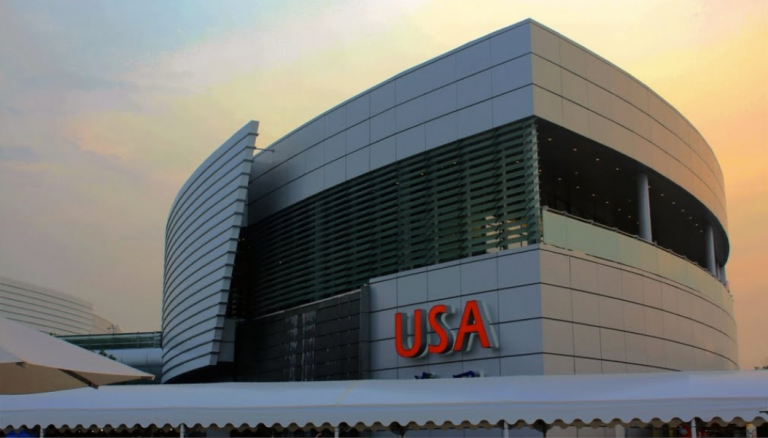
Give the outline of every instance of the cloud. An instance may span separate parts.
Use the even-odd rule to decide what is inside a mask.
[[[123,80],[134,83],[143,88],[177,93],[202,92],[209,87],[228,80],[233,76],[248,71],[281,68],[325,48],[348,44],[374,36],[397,25],[398,21],[427,2],[423,1],[393,0],[388,2],[366,1],[349,1],[333,3],[313,4],[305,2],[289,15],[281,17],[279,26],[262,24],[233,30],[216,38],[190,45],[178,51],[137,63],[134,67],[121,76]]]
[[[762,2],[732,4],[649,1],[627,6],[619,2],[560,2],[554,7],[532,2],[486,2],[482,7],[464,2],[358,1],[189,4],[185,2],[118,3],[107,6],[85,0],[76,9],[65,3],[0,2],[0,215],[0,230],[8,230],[0,247],[0,271],[84,297],[114,321],[134,330],[159,327],[163,232],[168,209],[181,184],[212,150],[250,119],[261,120],[259,143],[263,147],[317,114],[411,66],[526,17],[532,17],[589,47],[644,81],[684,112],[710,140],[726,173],[733,258],[728,268],[740,312],[742,365],[749,367],[755,355],[766,356],[754,340],[768,329],[768,322],[752,309],[765,309],[765,276],[757,274],[768,244],[768,234],[758,219],[765,216],[766,134],[766,4]]]
[[[0,197],[10,208],[0,209],[0,229],[13,230],[0,247],[0,270],[4,274],[60,289],[92,301],[101,314],[130,329],[150,329],[159,327],[163,232],[169,205],[184,180],[213,149],[258,112],[268,110],[269,101],[255,108],[248,103],[258,101],[257,94],[248,98],[229,87],[234,77],[245,82],[248,74],[259,77],[261,71],[284,67],[360,36],[376,34],[413,7],[409,1],[402,10],[395,3],[353,2],[351,7],[333,3],[303,7],[303,13],[283,13],[277,20],[258,20],[258,26],[242,26],[222,32],[197,40],[191,38],[172,50],[163,50],[153,42],[131,44],[153,33],[158,27],[127,39],[113,28],[130,29],[138,19],[136,12],[115,18],[98,7],[93,11],[98,19],[75,18],[71,12],[32,5],[0,5],[0,57],[5,60],[0,67]],[[166,32],[159,37],[169,42],[173,33]],[[353,23],[351,30],[342,22]]]
[[[33,163],[40,161],[40,157],[30,146],[8,146],[0,145],[0,161],[10,162]]]

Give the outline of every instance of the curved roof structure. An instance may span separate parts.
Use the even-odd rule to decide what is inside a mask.
[[[289,169],[299,162],[316,161],[323,148],[326,166],[336,159],[406,135],[416,128],[425,139],[427,149],[458,138],[532,115],[538,116],[612,148],[668,178],[695,196],[708,207],[723,229],[727,229],[723,175],[712,149],[692,124],[660,96],[628,73],[591,51],[534,20],[528,19],[475,40],[403,72],[357,95],[309,121],[269,146],[275,154],[260,154],[255,158],[251,177],[255,192],[252,202],[290,185],[299,186]],[[273,206],[270,210],[280,209],[301,199],[294,196]],[[346,179],[346,174],[340,181],[325,180],[326,189]],[[260,211],[252,220],[268,215],[270,211]],[[455,125],[456,132],[445,132],[449,124]]]
[[[328,382],[238,383],[106,387],[95,391],[86,389],[51,394],[0,398],[0,428],[47,425],[62,429],[82,427],[129,429],[140,427],[195,426],[235,429],[263,426],[291,429],[305,429],[340,426],[360,429],[386,430],[393,424],[412,428],[497,427],[505,421],[511,427],[533,426],[543,422],[551,427],[616,425],[641,426],[685,422],[697,417],[704,423],[729,424],[762,423],[766,421],[765,409],[768,405],[768,372],[654,373],[615,375],[541,376],[391,381],[334,381]]]
[[[106,319],[94,313],[92,303],[74,296],[45,287],[0,276],[0,316],[18,322],[36,329],[42,332],[57,335],[77,335],[115,333],[120,331],[119,327]]]
[[[168,380],[181,373],[218,363],[231,279],[240,231],[244,221],[248,179],[259,122],[250,122],[223,144],[201,164],[184,185],[172,205],[166,230],[165,261],[163,289],[163,380]]]

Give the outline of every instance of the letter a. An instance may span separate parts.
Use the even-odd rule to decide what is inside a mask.
[[[477,335],[483,348],[497,348],[498,344],[487,314],[483,305],[475,300],[467,301],[464,311],[454,347],[454,351],[468,351],[471,347],[473,338]],[[465,337],[469,338],[465,346]]]

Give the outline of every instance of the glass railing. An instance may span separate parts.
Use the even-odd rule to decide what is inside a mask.
[[[162,345],[162,339],[161,332],[147,332],[143,333],[132,333],[110,334],[63,336],[59,337],[66,341],[92,351],[140,348],[160,348]]]
[[[545,207],[542,212],[542,241],[547,244],[580,252],[636,268],[668,279],[700,292],[720,307],[731,310],[732,300],[726,286],[709,272],[690,260],[669,250],[630,234]]]

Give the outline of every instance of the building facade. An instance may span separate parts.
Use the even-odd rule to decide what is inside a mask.
[[[93,305],[89,302],[68,294],[37,285],[5,277],[0,277],[0,316],[31,327],[43,332],[55,335],[77,335],[119,333],[121,328],[108,320],[94,313]]]
[[[259,124],[252,121],[216,150],[186,182],[173,204],[167,225],[163,306],[163,382],[227,380],[250,381],[436,377],[487,375],[600,373],[739,368],[733,302],[724,273],[729,250],[722,171],[709,145],[692,125],[657,94],[625,72],[576,43],[529,19],[467,44],[406,71],[334,107],[253,155]]]

